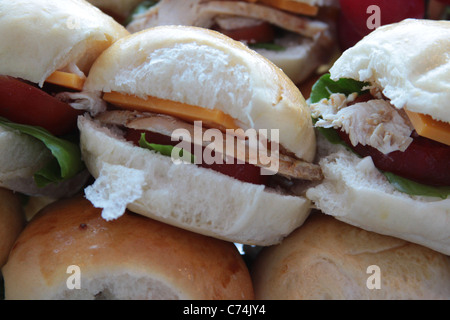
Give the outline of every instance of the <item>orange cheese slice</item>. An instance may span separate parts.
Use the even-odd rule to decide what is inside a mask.
[[[78,75],[71,73],[59,71],[56,71],[50,75],[46,80],[46,82],[54,84],[68,88],[73,89],[80,91],[83,89],[84,81],[85,83],[85,78],[81,77]]]
[[[260,3],[263,3],[278,9],[288,11],[293,13],[306,15],[311,16],[316,16],[319,10],[318,6],[314,6],[296,1],[290,0],[259,0]],[[253,2],[255,1],[250,1]]]
[[[439,142],[450,146],[450,124],[442,121],[433,120],[431,116],[419,113],[416,113],[405,109],[406,112],[414,128],[419,135]]]
[[[176,117],[189,122],[200,121],[206,126],[216,128],[223,130],[228,129],[238,129],[234,119],[229,115],[219,110],[213,110],[169,100],[148,96],[146,100],[135,96],[122,94],[117,92],[110,92],[103,95],[104,100],[112,104],[125,109],[146,112],[150,112],[164,114]]]

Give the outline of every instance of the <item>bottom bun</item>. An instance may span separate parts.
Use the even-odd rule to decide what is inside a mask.
[[[94,208],[89,201],[80,196],[55,202],[41,210],[30,222],[17,240],[9,260],[3,269],[6,299],[206,299],[253,299],[253,290],[251,280],[246,264],[233,244],[186,231],[128,212],[117,220],[108,222],[101,218],[99,209]]]
[[[80,117],[78,124],[81,134],[80,139],[83,158],[91,174],[97,179],[92,187],[86,189],[87,198],[96,206],[104,208],[103,214],[106,219],[113,219],[123,211],[125,206],[133,212],[188,230],[232,242],[262,246],[275,244],[304,222],[310,212],[311,204],[305,197],[285,195],[264,186],[242,182],[209,169],[198,167],[192,164],[174,164],[171,158],[143,148],[136,147],[105,127],[86,117]]]
[[[369,231],[391,236],[426,246],[442,253],[450,255],[450,198],[444,199],[434,197],[412,196],[395,190],[385,177],[374,165],[370,157],[361,158],[341,146],[331,145],[320,136],[318,153],[321,158],[320,163],[325,179],[318,185],[308,190],[306,194],[318,209],[343,221]]]
[[[330,216],[318,212],[311,215],[304,224],[283,241],[280,245],[264,248],[253,263],[252,274],[256,299],[311,300],[331,299],[336,300],[373,300],[432,299],[450,299],[450,257],[425,247],[399,239],[370,232],[342,222]]]
[[[20,200],[12,191],[0,187],[0,268],[6,263],[10,250],[26,223],[25,217]]]

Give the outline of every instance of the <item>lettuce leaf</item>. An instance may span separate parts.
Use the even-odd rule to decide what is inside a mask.
[[[282,51],[286,50],[286,47],[274,43],[270,43],[260,42],[262,43],[257,43],[249,44],[249,47],[253,49],[264,49],[274,51]]]
[[[316,103],[323,99],[328,99],[332,93],[341,93],[347,96],[355,92],[359,94],[367,93],[367,90],[363,90],[364,87],[368,86],[368,83],[358,81],[353,79],[349,79],[343,78],[335,81],[330,78],[330,74],[323,74],[312,87],[310,98],[310,103]]]
[[[330,79],[330,74],[325,74],[313,85],[308,103],[316,103],[323,99],[328,99],[332,93],[341,93],[347,96],[352,93],[364,94],[368,91],[363,89],[369,84],[355,80],[342,78],[336,81]],[[444,199],[450,196],[450,186],[438,187],[430,186],[418,183],[406,178],[394,174],[389,172],[383,172],[387,179],[395,189],[404,193],[411,195],[438,197]],[[316,128],[328,141],[334,144],[341,144],[351,150],[334,129],[330,128]],[[313,123],[317,121],[317,119],[313,119]]]
[[[160,154],[171,157],[172,155],[173,150],[175,149],[175,153],[179,156],[179,160],[180,159],[190,158],[190,163],[195,163],[195,156],[187,151],[181,148],[176,147],[169,145],[165,145],[150,143],[146,140],[145,133],[142,133],[139,142],[140,147],[150,150],[153,150],[160,153]]]
[[[69,179],[73,177],[85,168],[84,164],[82,160],[80,148],[76,143],[56,137],[46,130],[40,127],[15,123],[4,118],[0,118],[0,125],[15,130],[33,137],[41,141],[50,151],[54,158],[44,167],[34,174],[34,178],[38,187],[43,187],[51,183],[60,182]]]

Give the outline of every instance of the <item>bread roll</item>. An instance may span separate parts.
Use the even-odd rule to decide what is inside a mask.
[[[218,299],[253,299],[253,289],[247,266],[233,244],[199,235],[157,222],[128,212],[116,221],[108,222],[101,218],[99,210],[94,208],[83,196],[52,203],[37,214],[31,221],[18,239],[8,262],[3,269],[6,299],[148,299]]]
[[[339,221],[333,217],[316,212],[299,228],[283,241],[280,245],[264,248],[253,263],[252,274],[256,299],[293,300],[320,300],[324,299],[343,300],[431,300],[439,299],[448,300],[450,296],[450,258],[428,248],[399,239],[370,232]]]
[[[116,40],[128,33],[125,28],[95,7],[83,0],[69,0],[65,1],[53,0],[19,0],[17,1],[1,1],[0,6],[0,28],[2,35],[0,50],[2,54],[0,61],[0,74],[24,79],[36,83],[42,86],[45,80],[56,70],[78,69],[87,76],[90,66],[99,54]]]
[[[25,226],[25,216],[18,196],[8,189],[0,188],[0,268],[6,263],[10,251],[15,241]]]

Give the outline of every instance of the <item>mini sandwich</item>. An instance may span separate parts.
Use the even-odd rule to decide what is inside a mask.
[[[252,283],[247,266],[235,246],[231,243],[193,233],[128,212],[116,221],[109,222],[102,219],[98,209],[94,208],[90,202],[81,196],[56,201],[43,209],[30,221],[18,238],[6,264],[2,270],[4,277],[6,300],[168,300],[176,299],[195,300],[250,300],[254,297]]]
[[[96,113],[106,106],[85,103],[93,98],[80,93],[91,65],[97,56],[116,40],[129,33],[125,29],[111,18],[85,1],[75,0],[68,1],[42,0],[34,1],[20,0],[18,1],[1,1],[0,6],[0,32],[2,36],[0,46],[0,186],[31,195],[45,195],[55,197],[78,191],[89,175],[82,164],[79,148],[75,141],[69,138],[77,129],[76,123],[78,115],[85,111]]]
[[[202,28],[182,26],[161,26],[135,33],[116,42],[97,59],[91,70],[84,89],[92,93],[103,92],[103,99],[109,103],[109,109],[95,117],[80,117],[78,122],[83,159],[96,182],[85,190],[87,198],[103,210],[102,214],[105,219],[112,220],[118,218],[126,209],[190,230],[234,242],[263,245],[275,244],[303,222],[310,210],[310,203],[304,196],[305,185],[322,178],[320,167],[311,163],[316,153],[315,136],[309,109],[298,88],[274,64],[241,43],[217,32]]]
[[[402,22],[378,28],[354,46],[343,53],[330,70],[330,74],[323,77],[313,87],[310,104],[316,127],[322,134],[319,152],[322,157],[320,162],[324,175],[324,182],[308,191],[307,195],[320,210],[337,218],[365,229],[415,242],[444,253],[450,254],[450,80],[450,22],[407,19]]]
[[[450,300],[450,260],[448,256],[420,245],[396,238],[367,231],[343,222],[321,213],[312,213],[305,223],[283,240],[281,244],[262,249],[252,264],[251,272],[255,293],[255,298],[260,300]]]
[[[238,1],[190,0],[163,0],[151,2],[156,4],[133,15],[127,29],[131,32],[139,31],[150,27],[162,25],[182,25],[202,27],[216,30],[236,40],[241,41],[279,66],[291,79],[297,85],[301,83],[314,73],[319,66],[327,63],[335,51],[335,13],[338,6],[337,1],[319,0],[242,0]]]

